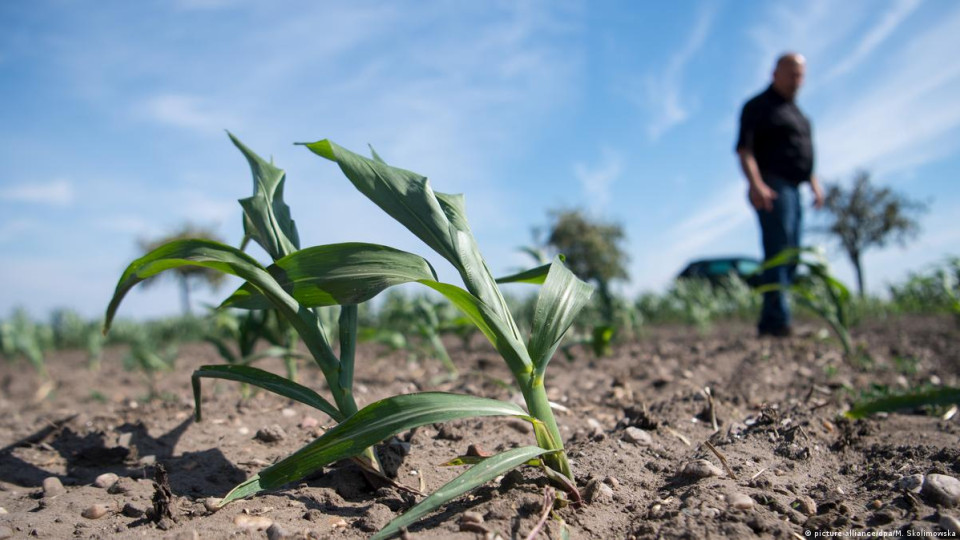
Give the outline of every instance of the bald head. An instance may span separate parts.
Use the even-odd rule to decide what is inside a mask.
[[[806,62],[804,57],[800,54],[796,53],[787,53],[780,56],[777,60],[775,69],[773,75],[773,86],[776,91],[786,99],[792,101],[803,83],[804,79]]]

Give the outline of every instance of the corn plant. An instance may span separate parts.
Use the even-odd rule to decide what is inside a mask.
[[[854,351],[849,332],[850,324],[849,315],[851,296],[848,288],[831,274],[825,258],[821,252],[814,248],[790,248],[783,251],[767,261],[761,267],[761,271],[781,265],[796,265],[803,270],[788,289],[800,305],[806,308],[824,320],[831,328],[840,340],[847,358],[853,358]],[[782,284],[764,284],[755,289],[759,293],[786,289]]]
[[[24,357],[43,379],[49,379],[49,374],[46,367],[44,351],[52,347],[53,339],[52,331],[49,327],[35,323],[23,309],[16,309],[11,318],[0,322],[0,351],[8,358]]]
[[[246,305],[233,301],[234,306],[246,309],[274,309],[297,332],[323,373],[333,398],[333,403],[299,384],[254,367],[245,365],[220,365],[202,366],[192,376],[198,421],[200,417],[200,382],[202,378],[226,379],[261,387],[314,407],[339,422],[355,414],[358,409],[352,391],[358,309],[356,304],[368,300],[391,282],[377,280],[373,285],[338,299],[344,300],[339,319],[340,353],[338,358],[331,347],[318,312],[294,298],[279,284],[285,277],[277,272],[279,267],[271,265],[272,272],[238,248],[205,239],[180,239],[161,245],[130,264],[121,276],[106,312],[104,332],[108,331],[121,302],[129,290],[139,283],[164,271],[190,266],[204,267],[237,276],[247,281],[251,289],[260,293],[260,299]],[[257,242],[274,261],[280,261],[299,250],[299,234],[283,197],[285,172],[264,160],[230,134],[230,138],[249,162],[254,182],[254,195],[239,201],[243,211],[244,245],[250,240]],[[341,244],[322,248],[323,253],[334,263],[343,262],[349,276],[351,258],[369,256],[369,250],[363,244]],[[372,449],[366,448],[356,453],[357,462],[373,472],[382,470]],[[386,254],[385,258],[392,262],[397,258]]]
[[[295,330],[280,319],[274,310],[256,310],[240,311],[223,309],[213,311],[214,332],[204,339],[216,348],[222,358],[230,365],[249,366],[256,361],[267,358],[282,358],[286,368],[286,379],[297,382],[297,361],[301,356],[295,348],[299,340]],[[241,392],[244,397],[249,397],[250,393],[249,385],[242,383]],[[265,348],[258,349],[257,345],[263,340],[269,345]]]
[[[124,359],[124,368],[129,371],[135,371],[143,374],[148,386],[148,400],[153,400],[161,396],[157,386],[157,378],[159,374],[173,371],[179,350],[179,345],[175,342],[169,342],[163,345],[153,340],[145,338],[132,343],[130,349]]]
[[[421,356],[433,357],[440,361],[447,372],[445,380],[456,379],[458,372],[441,338],[441,334],[448,328],[444,310],[448,303],[432,301],[424,295],[410,297],[398,291],[391,291],[380,310],[380,323],[377,328],[364,329],[364,340],[381,342],[395,350],[405,350],[412,361]],[[410,337],[415,337],[419,340],[415,343]]]
[[[423,257],[372,244],[340,244],[302,249],[279,259],[268,270],[253,266],[255,263],[232,252],[228,260],[208,263],[242,269],[246,283],[224,302],[224,306],[257,307],[272,299],[284,309],[301,311],[318,306],[341,304],[347,307],[383,291],[386,287],[414,281],[442,294],[462,311],[489,340],[507,363],[526,402],[528,413],[515,404],[471,396],[432,392],[395,396],[376,402],[342,419],[343,421],[301,450],[269,467],[236,487],[224,497],[221,505],[297,480],[340,459],[358,455],[365,448],[402,431],[427,424],[480,416],[514,416],[531,421],[538,445],[520,447],[476,462],[468,460],[474,466],[389,524],[375,538],[386,538],[443,503],[480,485],[514,467],[535,462],[550,479],[577,497],[572,471],[545,390],[546,367],[576,315],[589,299],[593,288],[578,279],[556,258],[548,265],[506,280],[541,283],[530,336],[525,343],[502,294],[480,253],[467,221],[463,196],[434,192],[426,177],[387,165],[374,152],[373,159],[364,158],[326,140],[306,145],[312,152],[337,163],[352,185],[455,267],[466,288],[438,281],[433,269]],[[225,253],[213,254],[214,246],[204,245],[204,256],[193,260],[228,259]],[[306,389],[294,398],[309,403],[320,397]],[[164,256],[164,261],[187,254],[172,249]],[[123,289],[136,270],[128,271],[118,291]],[[149,262],[135,267],[149,273]],[[298,322],[298,329],[312,327]]]

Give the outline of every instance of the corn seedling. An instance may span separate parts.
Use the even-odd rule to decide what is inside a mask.
[[[400,291],[390,291],[380,311],[380,323],[376,329],[366,329],[364,339],[371,341],[376,341],[396,350],[403,350],[407,352],[409,361],[417,361],[421,356],[435,358],[440,361],[446,370],[445,380],[456,379],[458,372],[440,336],[447,328],[444,308],[450,305],[445,302],[436,302],[423,295],[410,297]]]
[[[880,396],[868,397],[859,401],[848,411],[844,415],[849,418],[858,419],[880,412],[894,412],[899,410],[920,408],[939,407],[960,404],[960,388],[950,387],[933,387],[907,393],[891,394],[887,392],[879,392]]]
[[[200,417],[200,382],[202,378],[220,378],[257,386],[316,408],[339,422],[355,414],[358,409],[352,392],[354,355],[356,342],[358,303],[368,300],[391,283],[391,278],[366,280],[363,287],[355,287],[337,297],[342,305],[339,320],[339,358],[333,351],[322,324],[321,315],[310,306],[293,297],[280,283],[286,281],[283,268],[275,264],[268,269],[240,249],[214,241],[201,239],[178,239],[160,246],[130,264],[122,275],[106,312],[104,332],[108,331],[121,301],[133,286],[165,271],[191,266],[198,266],[243,278],[249,286],[243,292],[256,292],[259,298],[246,303],[239,301],[236,293],[228,303],[242,309],[273,309],[297,332],[323,373],[333,398],[333,403],[301,385],[252,366],[240,365],[202,366],[192,376],[198,421]],[[239,201],[243,211],[244,244],[251,240],[257,242],[275,262],[279,263],[298,251],[300,243],[297,228],[283,199],[285,172],[254,153],[231,134],[230,138],[249,162],[254,182],[254,195]],[[326,266],[310,270],[329,274],[333,268],[344,273],[331,279],[336,283],[344,282],[365,258],[381,254],[379,247],[372,250],[363,244],[341,244],[319,248]],[[360,465],[378,472],[382,469],[371,447],[354,453]],[[392,249],[381,258],[388,264],[395,264],[401,274],[410,260]]]
[[[423,258],[388,247],[368,244],[342,244],[301,249],[280,258],[267,270],[257,266],[244,255],[232,251],[228,257],[221,247],[203,244],[203,256],[192,260],[206,263],[215,256],[228,260],[207,263],[243,269],[237,273],[247,280],[223,305],[238,307],[261,306],[274,298],[281,309],[303,312],[312,307],[331,305],[350,306],[374,296],[389,286],[415,281],[445,296],[477,326],[506,361],[525,400],[529,413],[512,403],[477,397],[433,392],[402,395],[384,399],[341,418],[339,424],[303,448],[237,486],[223,498],[221,505],[293,482],[337,460],[359,455],[364,449],[397,433],[423,425],[479,416],[515,416],[532,422],[537,443],[484,459],[379,531],[375,538],[387,538],[440,505],[522,464],[537,463],[551,480],[577,497],[572,471],[544,387],[546,369],[567,330],[592,293],[592,287],[576,278],[558,259],[522,278],[541,284],[529,339],[524,341],[500,290],[480,253],[467,221],[463,197],[433,191],[426,177],[387,165],[375,154],[369,160],[326,140],[305,145],[313,152],[336,163],[356,188],[455,267],[466,288],[438,281],[432,267]],[[300,394],[284,394],[307,403],[320,397],[302,387]],[[183,258],[182,246],[173,246],[162,260]],[[138,271],[133,269],[121,280],[120,293],[126,289],[126,281]],[[310,331],[313,327],[291,316],[296,327]],[[149,273],[149,262],[138,262],[134,267]]]
[[[49,327],[35,323],[23,309],[16,309],[9,320],[0,321],[0,351],[8,358],[13,359],[19,357],[25,358],[35,369],[42,379],[48,379],[49,375],[46,367],[44,350],[52,347],[53,337]]]
[[[213,334],[204,339],[213,345],[228,364],[248,366],[263,358],[282,358],[285,364],[287,378],[293,381],[297,380],[297,359],[303,356],[295,350],[299,339],[294,329],[280,319],[275,310],[258,310],[238,311],[225,309],[214,311],[213,316],[215,329]],[[268,346],[260,349],[256,346],[261,342],[265,342]]]
[[[148,339],[144,339],[133,342],[124,360],[124,368],[129,371],[136,371],[142,373],[147,383],[149,392],[147,399],[152,400],[161,396],[157,387],[157,374],[173,371],[178,354],[179,346],[174,342],[162,346],[156,342]]]
[[[840,340],[847,358],[853,358],[854,352],[849,332],[850,323],[849,310],[851,295],[848,288],[831,274],[827,263],[821,252],[813,248],[791,248],[783,251],[761,265],[761,271],[781,265],[795,265],[806,272],[799,272],[793,284],[788,287],[778,284],[764,284],[755,289],[758,293],[787,290],[792,293],[797,302],[824,320],[835,333]]]

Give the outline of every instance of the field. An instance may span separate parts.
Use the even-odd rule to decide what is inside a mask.
[[[910,489],[910,474],[960,476],[960,423],[944,409],[883,414],[855,422],[840,415],[863,391],[914,388],[927,384],[958,386],[960,343],[956,322],[948,316],[902,315],[864,323],[853,331],[853,339],[865,347],[871,361],[842,360],[840,346],[817,322],[805,321],[792,338],[759,340],[750,325],[728,321],[706,330],[676,325],[646,326],[638,339],[616,345],[609,357],[597,358],[586,348],[574,347],[572,362],[558,355],[545,381],[585,504],[556,510],[539,533],[540,538],[803,538],[807,531],[941,531],[958,523],[957,496]],[[204,380],[204,420],[195,423],[189,374],[199,365],[223,362],[211,345],[199,342],[180,346],[176,370],[158,375],[152,400],[142,372],[122,369],[126,346],[107,346],[98,372],[90,371],[83,350],[51,352],[46,361],[52,388],[22,361],[0,364],[0,538],[366,538],[412,504],[415,490],[429,493],[457,474],[459,468],[439,465],[470,450],[492,453],[534,442],[529,423],[497,418],[470,419],[410,430],[378,450],[386,470],[395,469],[397,486],[373,486],[351,462],[341,462],[299,483],[234,503],[212,514],[204,503],[313,439],[331,423],[309,408],[263,391],[243,400],[238,382]],[[390,395],[429,390],[453,391],[522,403],[504,363],[480,335],[466,349],[458,339],[445,342],[460,376],[443,383],[444,366],[425,355],[415,361],[372,342],[358,345],[354,393],[361,406]],[[546,479],[536,469],[519,469],[460,498],[408,529],[410,538],[526,538],[542,515]],[[320,372],[301,361],[300,382],[323,393],[327,384]],[[150,519],[155,502],[170,507],[171,519]],[[283,363],[272,358],[257,365],[283,374]],[[161,464],[169,476],[169,486],[154,485]],[[102,487],[93,484],[101,474],[113,472],[119,481],[101,480]],[[38,389],[49,392],[37,401]]]

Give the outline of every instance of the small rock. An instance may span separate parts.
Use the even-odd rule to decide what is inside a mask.
[[[9,527],[0,525],[0,540],[5,540],[9,539],[13,537],[13,530]]]
[[[237,429],[238,434],[245,436],[249,434],[250,432],[249,428],[245,426],[242,426]]]
[[[309,416],[303,418],[299,424],[299,427],[306,430],[313,429],[320,425],[319,421],[316,418]]]
[[[114,473],[105,473],[98,476],[95,480],[94,485],[100,488],[105,489],[109,488],[115,484],[119,479],[118,475]]]
[[[883,502],[878,499],[874,499],[869,505],[871,509],[877,510],[881,509],[883,506]]]
[[[734,493],[727,496],[727,503],[732,508],[740,510],[748,510],[753,508],[754,504],[754,500],[748,495],[741,493]]]
[[[107,506],[102,504],[95,504],[81,511],[81,516],[87,519],[96,520],[94,519],[99,519],[107,514],[109,510]]]
[[[924,482],[924,475],[920,474],[913,474],[915,475],[902,476],[897,482],[896,488],[903,491],[908,491],[916,494],[920,492]]]
[[[5,508],[1,507],[0,508],[0,515],[4,515],[8,514],[8,512]]]
[[[121,512],[124,516],[132,518],[137,518],[142,517],[146,514],[146,510],[139,505],[131,502],[127,502],[122,508]]]
[[[139,458],[138,464],[142,467],[147,467],[152,466],[156,464],[157,459],[155,455],[146,455]]]
[[[292,418],[296,415],[296,411],[294,409],[290,408],[285,408],[281,410],[281,415],[286,418]]]
[[[129,478],[125,477],[122,477],[108,487],[107,492],[111,494],[123,494],[130,493],[134,488],[135,482]]]
[[[794,500],[791,506],[801,513],[807,516],[813,516],[817,514],[817,506],[815,501],[810,496],[803,495]]]
[[[921,491],[926,496],[935,503],[947,507],[955,507],[960,505],[960,480],[951,476],[936,474],[930,474],[925,477]]]
[[[43,498],[52,498],[62,494],[66,491],[58,477],[49,477],[44,479],[42,484],[43,488]]]
[[[647,446],[652,444],[652,437],[647,431],[634,427],[627,427],[624,431],[624,440],[631,443],[642,446]]]
[[[705,459],[701,459],[687,463],[683,468],[681,474],[685,476],[699,479],[723,475],[723,471]]]
[[[209,497],[203,500],[203,505],[206,511],[210,513],[214,513],[220,510],[220,506],[219,505],[222,500],[221,498]]]
[[[484,521],[483,515],[478,512],[472,511],[465,511],[461,516],[461,522],[483,523]]]
[[[620,483],[618,479],[617,478],[612,476],[609,476],[603,479],[604,483],[615,489],[619,487]]]
[[[611,501],[614,493],[612,488],[596,479],[594,479],[588,483],[585,489],[585,498],[588,503]]]
[[[952,516],[946,514],[942,514],[938,525],[946,531],[953,533],[955,535],[960,534],[960,520]]]
[[[283,540],[291,537],[291,535],[277,524],[275,523],[266,529],[267,540]]]
[[[587,421],[588,426],[592,429],[597,430],[602,430],[603,428],[599,421],[594,418],[588,418]]]
[[[243,529],[264,530],[268,529],[273,524],[273,520],[265,516],[254,516],[243,514],[239,514],[234,519],[235,525]]]
[[[286,434],[280,425],[275,424],[268,427],[262,428],[258,430],[254,438],[265,443],[273,443],[281,441],[286,438]]]

